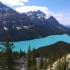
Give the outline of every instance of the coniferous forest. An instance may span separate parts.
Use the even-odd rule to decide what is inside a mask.
[[[49,70],[47,69],[54,70],[52,69],[57,70],[67,70],[68,66],[68,62],[66,61],[66,57],[70,52],[70,44],[66,43],[61,41],[51,45],[38,48],[38,49],[33,48],[33,49],[32,51],[30,46],[29,44],[28,51],[27,52],[23,51],[20,49],[19,48],[19,52],[17,51],[13,51],[13,48],[15,48],[14,43],[12,43],[9,36],[7,35],[5,42],[1,42],[0,45],[1,43],[0,48],[0,70],[22,70],[23,67],[24,69],[25,70]],[[54,65],[55,61],[57,63],[55,68],[54,69]]]

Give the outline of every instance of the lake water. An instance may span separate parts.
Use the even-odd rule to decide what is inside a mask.
[[[42,46],[46,46],[52,44],[53,44],[59,41],[63,41],[69,43],[70,43],[70,36],[66,35],[68,34],[64,34],[62,35],[51,35],[44,38],[36,39],[25,41],[14,42],[15,48],[14,49],[15,51],[19,51],[21,47],[21,50],[25,51],[23,50],[27,51],[30,43],[31,49],[35,47],[36,49]]]

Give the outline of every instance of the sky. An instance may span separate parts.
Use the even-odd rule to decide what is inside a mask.
[[[47,15],[52,15],[57,19],[59,23],[66,25],[70,25],[70,0],[0,0],[2,3],[12,8],[21,13],[31,11],[35,11],[40,10],[46,14]]]

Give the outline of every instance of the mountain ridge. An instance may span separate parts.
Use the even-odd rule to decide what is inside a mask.
[[[9,7],[8,7],[5,5],[1,3],[0,4],[0,41],[4,41],[5,38],[7,34],[10,36],[12,41],[16,41],[29,40],[37,38],[47,37],[45,36],[51,35],[64,34],[65,33],[70,34],[69,29],[60,24],[53,16],[51,16],[47,19],[45,18],[46,16],[47,15],[43,12],[39,10],[37,11],[31,12],[31,15],[29,11],[30,16],[28,16],[28,13],[20,13]]]

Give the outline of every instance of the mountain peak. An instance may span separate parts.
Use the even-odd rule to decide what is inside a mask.
[[[0,0],[0,7],[2,5],[3,6],[4,5]]]
[[[37,13],[42,14],[43,13],[44,14],[42,11],[38,10]]]
[[[9,8],[5,5],[4,5],[0,0],[0,8]]]
[[[1,7],[3,5],[1,1],[0,4]]]
[[[1,4],[2,4],[1,0],[0,3]]]

